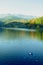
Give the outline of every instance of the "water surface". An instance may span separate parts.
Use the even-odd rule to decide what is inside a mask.
[[[0,65],[19,65],[17,64],[21,65],[24,64],[22,65],[34,64],[32,65],[36,64],[39,65],[37,64],[42,64],[43,62],[43,32],[33,31],[29,30],[31,31],[27,30],[29,31],[21,30],[19,30],[7,29],[8,30],[4,29],[0,29]]]

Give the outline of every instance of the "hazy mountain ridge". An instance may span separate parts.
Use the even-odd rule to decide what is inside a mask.
[[[28,17],[30,16],[18,15],[13,15],[9,14],[11,15],[7,15],[4,17],[0,18],[0,27],[8,27],[12,28],[10,27],[17,28],[27,28],[31,29],[34,28],[32,29],[37,28],[43,28],[43,17],[35,18],[37,17],[32,16]]]
[[[1,16],[0,14],[0,19],[28,19],[26,20],[31,19],[36,17],[34,16],[27,15],[23,15],[17,14],[19,15],[7,14],[2,14]]]

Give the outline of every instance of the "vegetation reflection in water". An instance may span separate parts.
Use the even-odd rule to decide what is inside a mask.
[[[27,38],[31,38],[41,40],[43,41],[43,32],[39,31],[24,31],[20,30],[22,31],[18,30],[16,30],[8,29],[10,30],[6,29],[0,29],[0,39],[2,36],[2,39],[11,40],[18,39],[22,38],[20,39],[27,37]]]
[[[22,64],[22,61],[28,62],[30,59],[30,61],[34,61],[35,63],[35,61],[38,62],[40,61],[38,60],[43,60],[43,43],[42,45],[43,41],[43,32],[33,31],[24,31],[20,30],[22,31],[18,30],[6,29],[0,29],[0,59],[1,57],[0,62],[9,62],[10,60],[10,63],[16,61],[16,63],[20,63],[21,62]],[[3,61],[1,61],[2,58]],[[18,62],[18,60],[19,60],[19,61]]]

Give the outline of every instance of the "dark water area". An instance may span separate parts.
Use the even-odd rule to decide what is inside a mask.
[[[43,32],[33,31],[25,31],[21,30],[20,32],[20,30],[16,30],[8,29],[10,30],[6,29],[0,29],[0,65],[43,65]]]

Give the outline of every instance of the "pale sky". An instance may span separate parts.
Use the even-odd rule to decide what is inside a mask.
[[[13,14],[19,14],[28,15],[39,16],[43,16],[43,0],[0,0],[0,14],[6,14],[10,13]]]

